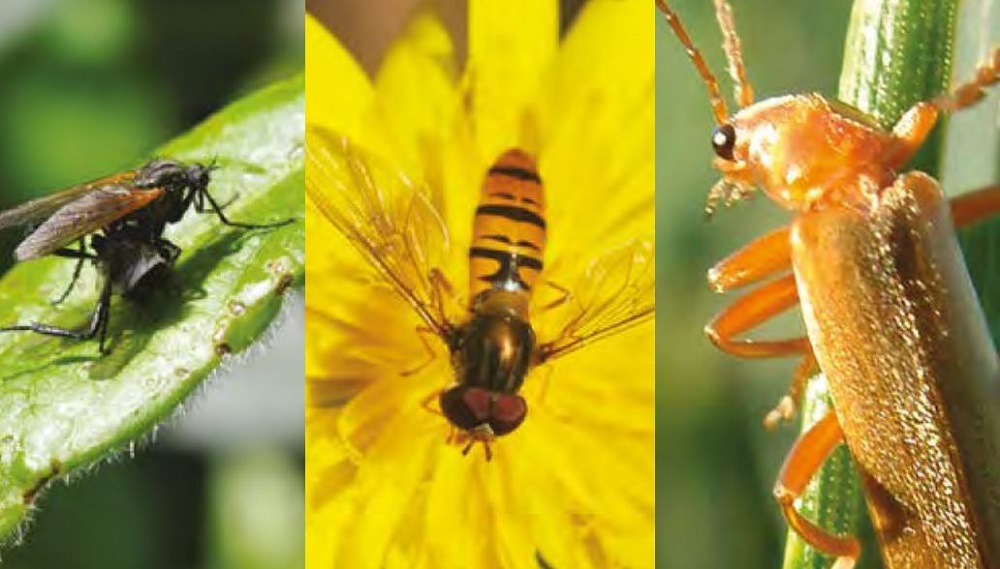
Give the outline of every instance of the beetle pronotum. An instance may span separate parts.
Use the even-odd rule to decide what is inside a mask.
[[[773,201],[796,214],[791,224],[762,236],[709,270],[710,285],[719,293],[777,277],[737,299],[706,326],[706,334],[720,349],[742,357],[801,357],[790,392],[767,418],[769,425],[792,415],[794,398],[811,369],[818,365],[828,378],[835,408],[804,434],[789,453],[774,492],[789,525],[816,549],[837,557],[837,569],[853,567],[861,553],[856,538],[829,534],[799,514],[793,504],[834,447],[846,441],[862,476],[870,510],[888,567],[990,568],[1000,563],[1000,405],[997,401],[998,359],[954,235],[954,225],[967,225],[1000,211],[1000,186],[993,186],[947,201],[934,178],[920,172],[899,173],[932,130],[939,114],[965,108],[983,97],[983,88],[1000,80],[1000,49],[996,49],[971,80],[934,100],[915,103],[889,131],[856,108],[815,94],[791,95],[754,102],[731,12],[725,0],[714,1],[740,109],[730,116],[714,77],[675,14],[662,0],[655,0],[707,87],[717,127],[713,135],[714,165],[724,176],[709,192],[708,213],[719,201],[736,202],[758,186]],[[807,337],[760,341],[737,337],[801,302]]]

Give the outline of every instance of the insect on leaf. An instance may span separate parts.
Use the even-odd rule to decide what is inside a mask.
[[[112,305],[108,355],[99,355],[96,341],[64,340],[25,332],[0,333],[0,537],[10,536],[48,481],[96,462],[139,438],[164,418],[230,354],[240,352],[252,344],[278,315],[286,290],[303,285],[304,243],[303,205],[304,165],[304,79],[299,77],[270,86],[239,101],[157,150],[157,155],[186,162],[216,163],[209,188],[231,220],[264,223],[293,217],[296,221],[274,229],[248,231],[223,226],[215,215],[200,215],[190,210],[181,222],[169,226],[164,236],[184,250],[176,264],[173,282],[160,299],[140,307],[115,296]],[[47,257],[18,264],[0,280],[0,326],[37,321],[73,329],[85,327],[98,296],[98,272],[85,264],[80,281],[62,304],[51,304],[68,284],[75,264],[70,259]]]

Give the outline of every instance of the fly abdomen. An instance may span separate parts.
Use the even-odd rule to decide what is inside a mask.
[[[529,294],[542,268],[546,234],[543,187],[534,159],[521,150],[511,149],[503,153],[489,170],[485,178],[474,221],[472,245],[469,250],[470,266],[470,298],[475,299],[485,291],[500,290]]]

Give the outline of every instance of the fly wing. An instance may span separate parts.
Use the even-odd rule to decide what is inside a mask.
[[[92,190],[57,210],[17,247],[14,257],[20,262],[49,254],[70,243],[88,234],[92,233],[141,208],[163,195],[163,188],[137,189],[129,185],[107,185]]]
[[[30,201],[0,213],[0,229],[21,225],[31,225],[43,220],[67,204],[72,202],[93,191],[106,186],[117,185],[128,181],[135,177],[135,171],[126,171],[83,183]]]
[[[307,132],[307,195],[331,224],[353,244],[371,266],[416,312],[431,330],[446,340],[453,329],[446,315],[444,292],[432,275],[439,268],[448,246],[448,233],[442,218],[423,190],[400,173],[389,174],[344,137],[319,129],[310,128]]]
[[[545,342],[540,346],[540,360],[544,361],[570,353],[589,343],[621,332],[651,319],[655,310],[655,257],[652,243],[637,240],[603,255],[592,262],[572,292],[568,307],[558,309],[567,313],[560,334],[553,340]]]

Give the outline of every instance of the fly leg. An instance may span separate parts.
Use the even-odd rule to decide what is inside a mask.
[[[428,275],[428,279],[431,285],[431,303],[441,322],[446,321],[445,302],[445,298],[456,299],[456,290],[445,274],[439,269],[435,267],[429,270]]]
[[[541,307],[541,311],[547,311],[558,307],[569,301],[572,297],[572,292],[566,288],[553,281],[545,281],[545,284],[559,293],[559,296]]]
[[[776,407],[765,417],[764,424],[769,428],[775,427],[780,420],[791,418],[795,410],[795,403],[815,362],[810,343],[806,337],[764,341],[749,339],[736,339],[738,335],[757,327],[799,303],[794,275],[789,274],[762,285],[734,301],[705,326],[705,333],[718,348],[728,353],[745,358],[770,358],[800,355],[802,359],[796,369],[789,390]],[[789,227],[783,227],[759,238],[713,267],[708,275],[710,285],[718,293],[761,281],[770,276],[787,270],[791,267],[790,252]]]
[[[86,260],[96,260],[97,256],[85,251],[85,243],[82,238],[78,243],[78,250],[62,248],[55,251],[51,254],[62,257],[77,259],[77,261],[69,284],[59,297],[51,302],[54,305],[61,304],[68,296],[76,285],[82,270],[83,265]]]
[[[416,328],[417,334],[426,352],[427,358],[415,367],[399,372],[403,376],[411,376],[421,371],[431,364],[436,360],[437,355],[427,340],[427,335],[431,335],[436,338],[439,336],[430,328],[420,326]]]
[[[826,415],[816,423],[797,440],[786,458],[774,490],[774,495],[790,527],[808,543],[823,553],[838,557],[832,569],[852,569],[860,556],[861,548],[857,539],[849,536],[842,537],[832,535],[800,515],[794,506],[794,502],[801,494],[835,447],[843,441],[843,433],[834,412],[828,411]]]
[[[91,317],[88,327],[83,330],[72,330],[41,323],[35,323],[0,328],[0,332],[15,331],[29,331],[44,335],[81,340],[93,339],[96,335],[99,339],[99,349],[102,354],[109,353],[105,348],[105,342],[109,319],[112,287],[109,279],[104,285],[97,305]]]
[[[253,224],[230,221],[223,212],[221,207],[208,192],[206,188],[195,193],[194,205],[196,213],[203,213],[214,212],[224,225],[246,229],[263,229],[274,228],[286,225],[294,221],[294,217],[277,222],[265,224]],[[206,207],[206,199],[210,207]]]
[[[421,400],[421,407],[428,412],[443,417],[444,415],[440,408],[434,406],[435,400],[439,398],[443,390],[437,390],[430,393]]]

